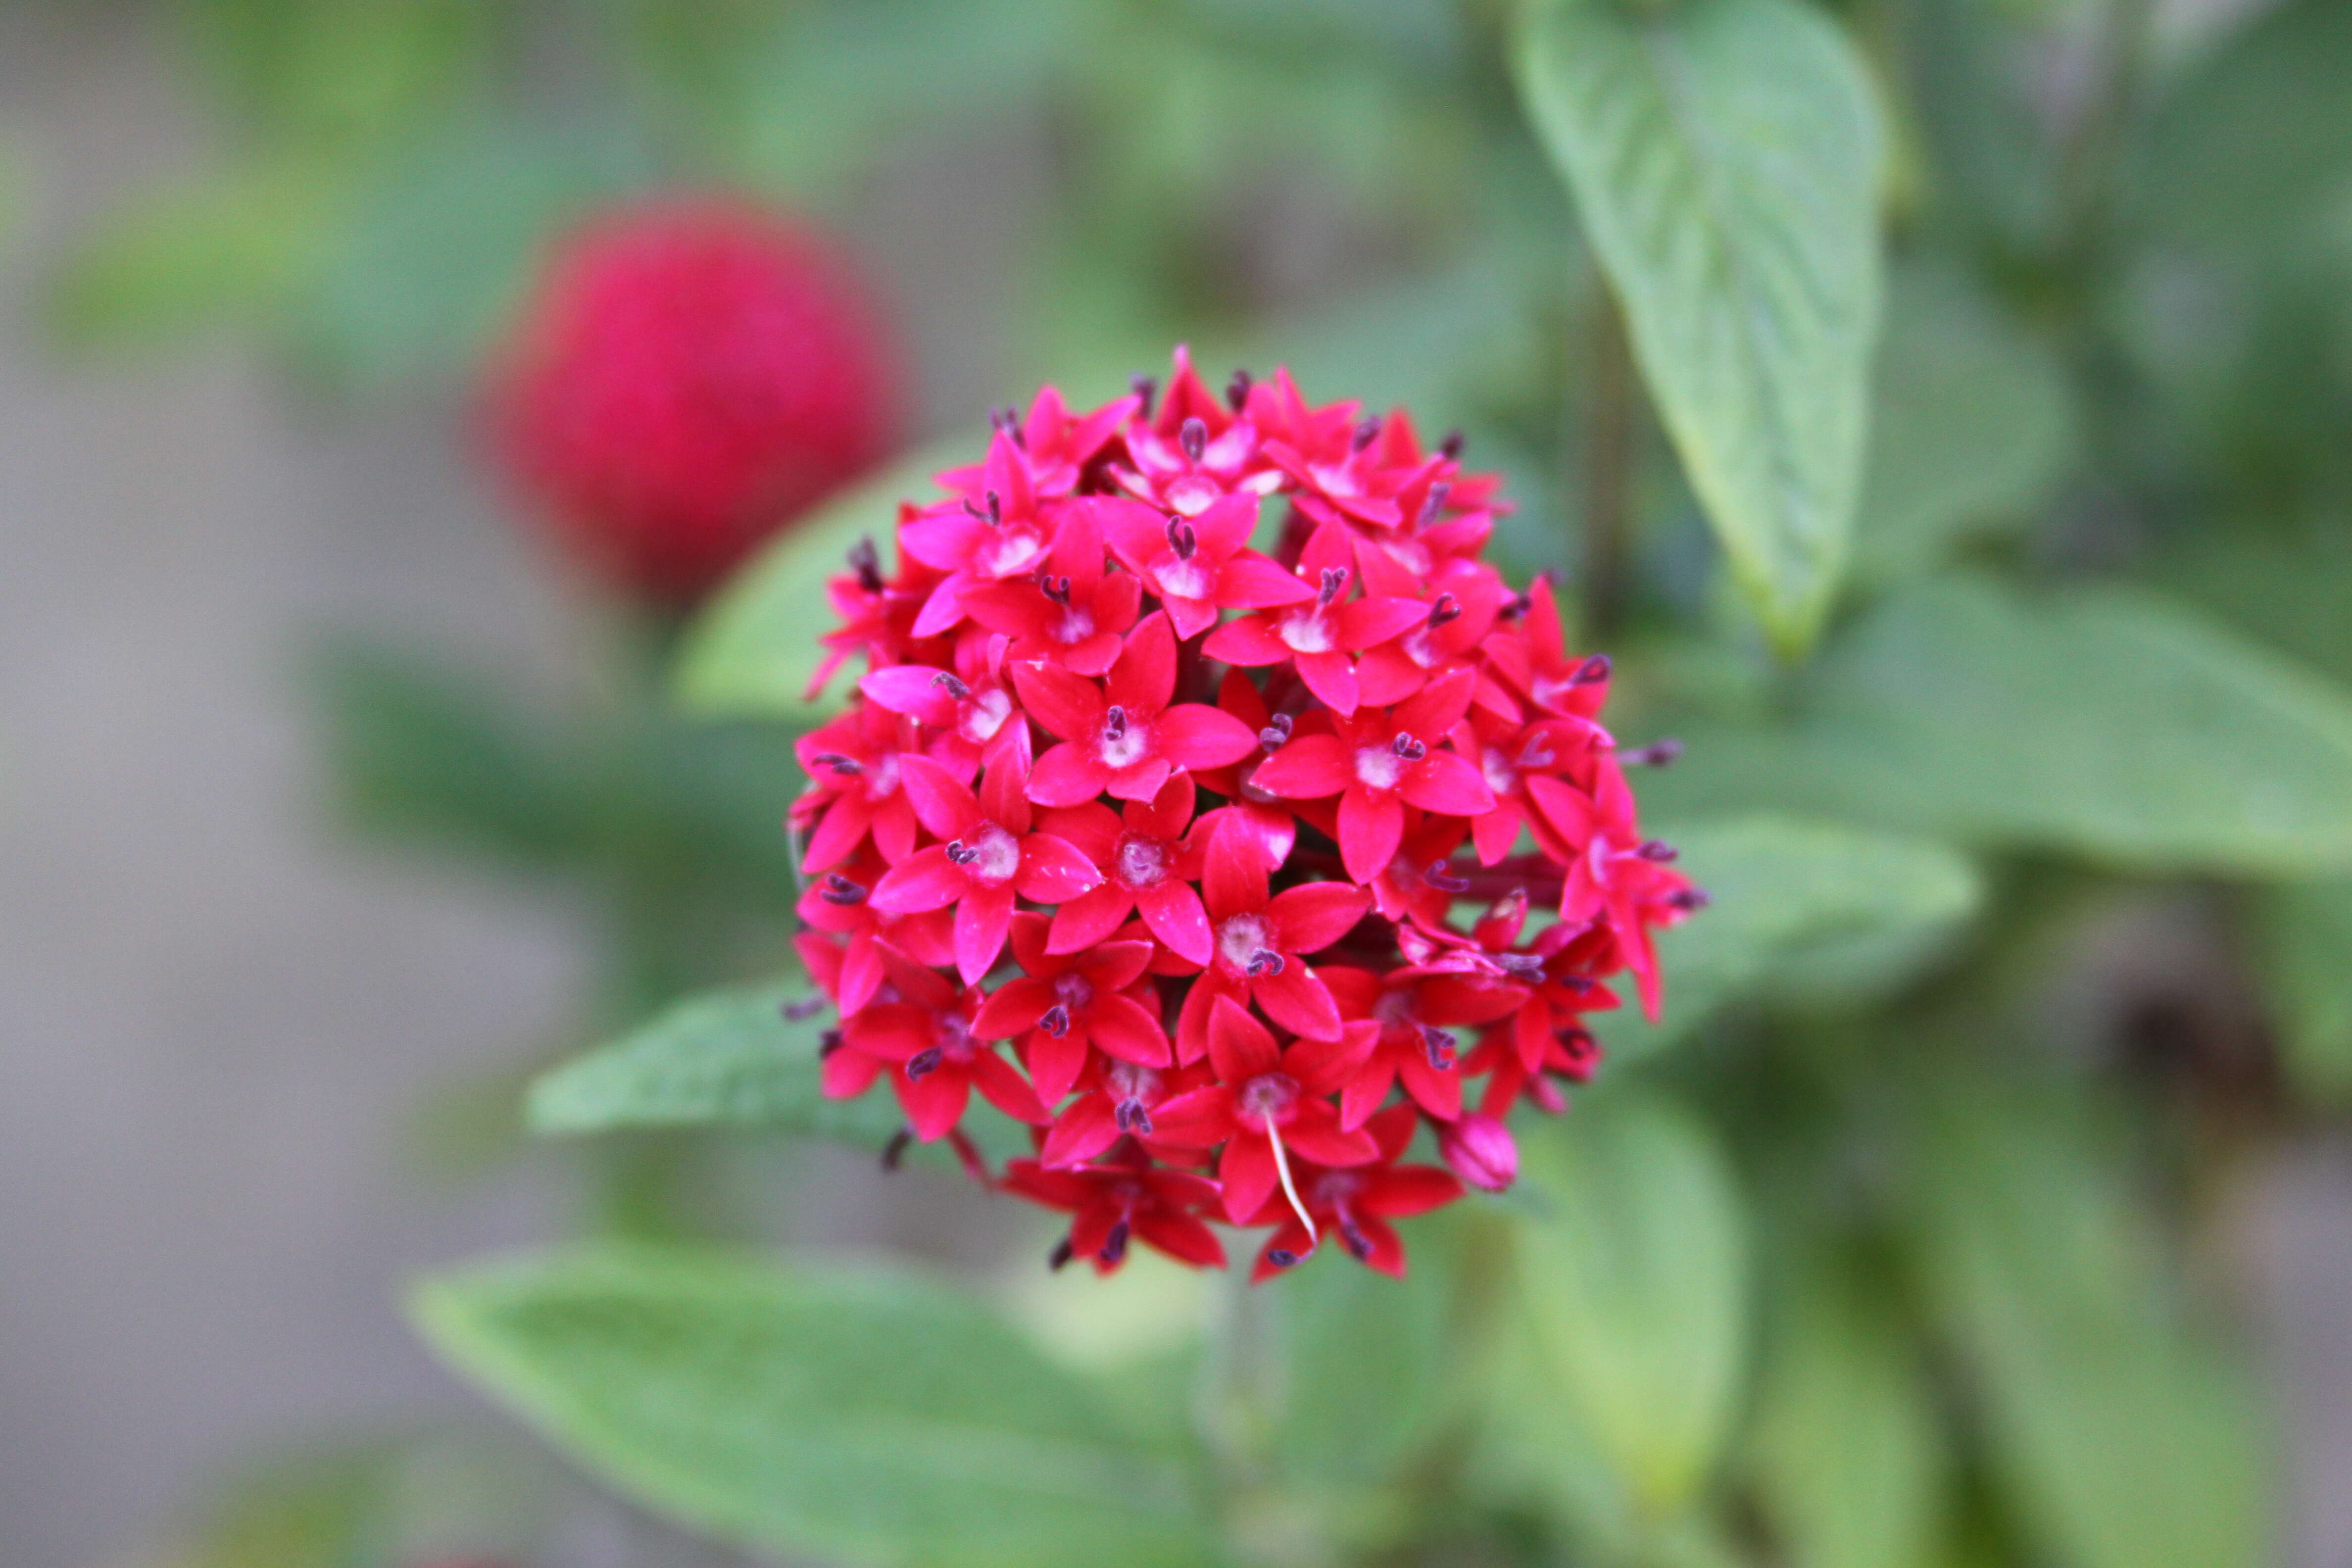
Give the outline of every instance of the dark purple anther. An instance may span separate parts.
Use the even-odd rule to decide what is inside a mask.
[[[937,1046],[918,1052],[905,1063],[905,1072],[909,1082],[919,1081],[939,1068],[943,1059],[943,1050]]]
[[[1391,749],[1394,755],[1407,762],[1416,762],[1425,759],[1427,752],[1427,745],[1408,733],[1401,732],[1393,739]]]
[[[1139,373],[1130,377],[1130,391],[1139,401],[1139,417],[1147,421],[1151,418],[1157,393],[1157,379],[1150,375]]]
[[[1202,461],[1209,437],[1204,421],[1195,416],[1185,419],[1180,426],[1179,435],[1180,447],[1188,461],[1196,464]]]
[[[1070,1018],[1066,1007],[1057,1004],[1042,1015],[1037,1026],[1050,1037],[1057,1039],[1066,1037],[1070,1025]]]
[[[820,1013],[831,1004],[823,995],[814,995],[784,1003],[781,1009],[782,1016],[788,1023],[803,1021]]]
[[[1097,1256],[1104,1264],[1116,1266],[1122,1261],[1127,1250],[1131,1227],[1127,1220],[1122,1219],[1115,1224],[1107,1237]]]
[[[1249,393],[1254,384],[1251,374],[1244,369],[1236,369],[1226,385],[1225,395],[1229,406],[1234,413],[1240,414],[1245,405]]]
[[[840,907],[851,907],[864,902],[869,890],[861,884],[835,873],[827,873],[819,895],[824,901]]]
[[[1456,894],[1467,892],[1472,885],[1468,879],[1448,874],[1448,862],[1440,860],[1432,863],[1424,873],[1424,880],[1432,887],[1445,892]]]
[[[1464,612],[1454,595],[1448,592],[1440,594],[1431,606],[1426,625],[1433,630],[1440,627],[1461,616]]]
[[[1351,433],[1351,452],[1360,452],[1376,439],[1380,433],[1381,426],[1381,420],[1376,416],[1366,417],[1359,422]]]
[[[868,536],[860,539],[847,552],[847,562],[857,578],[861,589],[869,594],[877,594],[883,591],[885,585],[879,573],[878,556],[872,538]]]
[[[1663,767],[1670,764],[1683,754],[1685,747],[1678,740],[1667,738],[1633,751],[1620,752],[1621,765]]]
[[[1584,660],[1571,675],[1570,683],[1576,685],[1592,684],[1607,680],[1610,677],[1613,667],[1611,658],[1606,654],[1595,654]]]
[[[1328,605],[1344,591],[1349,577],[1349,570],[1345,567],[1328,567],[1321,570],[1318,600],[1318,605]]]

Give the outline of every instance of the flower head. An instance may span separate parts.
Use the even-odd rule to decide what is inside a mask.
[[[1224,1261],[1211,1222],[1268,1227],[1258,1278],[1301,1264],[1327,1241],[1376,1270],[1403,1270],[1399,1219],[1516,1178],[1515,1107],[1557,1110],[1600,1062],[1584,1015],[1617,1004],[1609,978],[1630,971],[1648,1007],[1660,996],[1653,933],[1702,904],[1666,847],[1643,837],[1612,736],[1600,723],[1609,662],[1570,654],[1546,584],[1517,596],[1478,555],[1501,500],[1493,478],[1463,470],[1457,443],[1425,449],[1408,416],[1307,404],[1286,372],[1213,393],[1181,352],[1169,383],[1083,413],[1046,388],[1025,412],[1000,410],[987,451],[901,510],[898,576],[885,581],[870,551],[832,584],[831,660],[864,659],[851,710],[801,743],[810,786],[792,809],[811,877],[798,950],[844,1017],[824,1061],[827,1093],[859,1094],[888,1076],[915,1136],[956,1138],[974,1096],[1032,1127],[1036,1155],[1005,1166],[999,1186],[1074,1216],[1059,1254],[1108,1272],[1140,1241],[1193,1265]],[[1443,1167],[1404,1160],[1419,1129],[1431,1134]]]
[[[796,225],[745,203],[717,198],[667,198],[602,214],[561,247],[501,354],[490,397],[499,456],[524,491],[572,548],[620,585],[656,601],[690,601],[716,584],[770,533],[886,453],[892,431],[890,379],[881,339],[847,268]]]

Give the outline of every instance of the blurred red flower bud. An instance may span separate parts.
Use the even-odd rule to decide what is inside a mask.
[[[740,200],[672,196],[619,208],[594,218],[560,245],[494,363],[488,395],[499,458],[562,540],[610,582],[640,597],[682,605],[707,592],[772,532],[885,454],[892,438],[891,381],[884,342],[849,268],[816,238],[782,217]]]

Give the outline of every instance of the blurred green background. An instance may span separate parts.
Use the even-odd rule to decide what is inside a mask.
[[[1846,571],[1819,574],[1815,644],[1728,570],[1647,295],[1553,168],[1584,109],[1498,5],[1469,0],[190,0],[174,5],[16,5],[0,17],[0,510],[14,559],[0,578],[1,1059],[0,1358],[0,1536],[13,1561],[272,1565],[726,1562],[562,1471],[425,1361],[396,1318],[407,1274],[497,1244],[597,1233],[888,1246],[945,1260],[1072,1378],[1157,1393],[1196,1347],[1300,1360],[1267,1403],[1194,1398],[1231,1549],[1260,1562],[2341,1566],[2352,1552],[2352,9],[2335,0],[1811,0],[1883,144],[1856,218],[1883,237],[1884,284]],[[982,411],[1048,380],[1100,399],[1187,340],[1212,377],[1286,361],[1312,397],[1409,403],[1424,432],[1459,426],[1519,499],[1493,551],[1515,579],[1549,568],[1620,671],[1616,732],[1689,748],[1642,796],[1719,901],[1670,953],[1666,1028],[1615,1027],[1587,1135],[1530,1144],[1530,1202],[1418,1232],[1415,1287],[1330,1277],[1247,1308],[1141,1270],[1114,1289],[1034,1279],[1045,1221],[772,1126],[528,1147],[515,1110],[530,1074],[706,985],[779,973],[793,889],[776,816],[797,784],[766,627],[839,549],[784,546],[689,644],[544,559],[481,468],[476,374],[553,236],[610,201],[677,185],[760,193],[829,227],[865,267],[905,346],[911,440],[976,437]],[[1559,42],[1571,67],[1630,28],[1706,130],[1752,112],[1713,26],[1780,26],[1759,0],[1661,0]]]

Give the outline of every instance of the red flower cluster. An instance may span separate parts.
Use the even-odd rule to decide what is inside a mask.
[[[1498,504],[1496,479],[1462,469],[1456,440],[1426,450],[1407,416],[1305,403],[1286,372],[1213,395],[1179,349],[1171,384],[1075,414],[1049,386],[1025,413],[1000,411],[985,461],[938,476],[944,497],[901,506],[895,575],[864,545],[830,588],[839,620],[812,697],[853,653],[867,662],[854,707],[800,742],[811,786],[792,808],[811,877],[798,950],[843,1020],[826,1041],[825,1092],[851,1097],[887,1076],[918,1139],[952,1139],[982,1178],[1076,1216],[1062,1253],[1115,1269],[1136,1240],[1194,1265],[1225,1261],[1207,1219],[1271,1228],[1257,1275],[1296,1265],[1330,1234],[1371,1268],[1403,1270],[1392,1220],[1514,1179],[1517,1154],[1502,1120],[1523,1095],[1554,1111],[1599,1059],[1582,1015],[1617,1005],[1606,978],[1628,969],[1654,1015],[1659,989],[1651,934],[1703,903],[1661,844],[1643,838],[1613,740],[1599,722],[1610,662],[1569,656],[1548,584],[1516,596],[1479,557]],[[958,1129],[972,1091],[1034,1130],[1034,1154],[992,1176]],[[1262,513],[1280,508],[1279,542],[1268,554],[1250,547]],[[1400,1162],[1425,1122],[1444,1166]]]
[[[502,354],[492,395],[494,426],[505,465],[568,543],[618,586],[658,601],[688,602],[719,582],[774,530],[884,455],[890,438],[890,397],[881,340],[847,268],[808,234],[744,202],[671,197],[603,215],[560,250]]]

